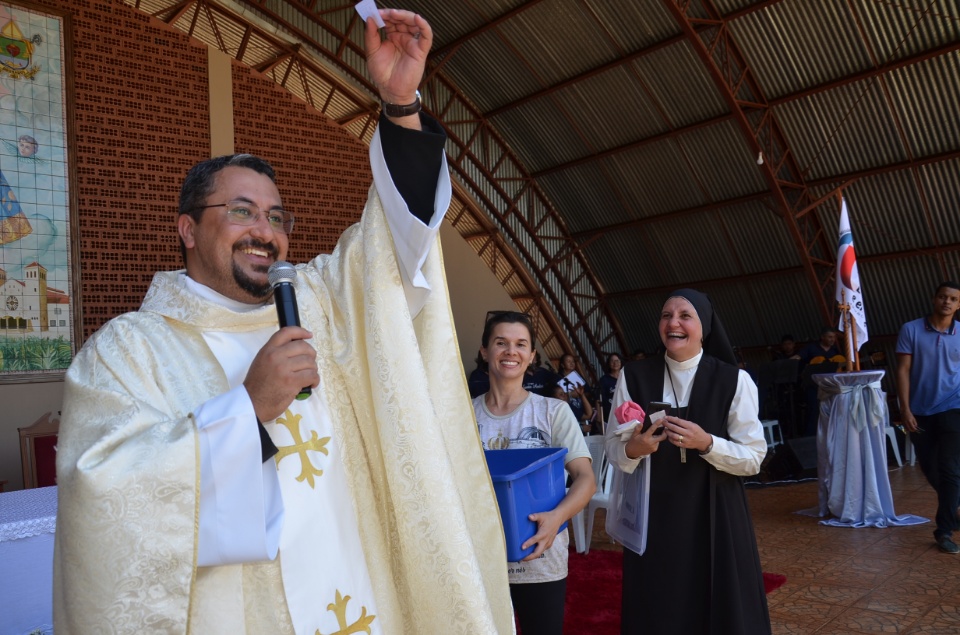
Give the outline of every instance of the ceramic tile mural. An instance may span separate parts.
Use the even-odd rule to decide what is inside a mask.
[[[61,373],[69,365],[74,347],[74,337],[70,232],[70,199],[67,154],[64,19],[8,3],[0,3],[0,379],[29,380],[33,377]]]

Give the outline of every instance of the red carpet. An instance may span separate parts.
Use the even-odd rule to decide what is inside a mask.
[[[580,554],[571,548],[569,556],[569,566],[564,631],[565,635],[618,635],[620,626],[622,552],[618,551],[593,550],[587,555]],[[764,573],[764,584],[767,594],[786,583],[786,577],[780,574]]]
[[[615,635],[619,633],[621,605],[621,581],[622,553],[618,551],[591,550],[589,554],[580,554],[571,548],[569,555],[567,590],[564,623],[564,635]]]

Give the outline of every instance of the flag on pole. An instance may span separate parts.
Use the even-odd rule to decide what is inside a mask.
[[[863,299],[851,229],[845,200],[842,200],[842,206],[839,224],[839,241],[836,278],[836,299],[838,303],[843,299],[850,308],[849,311],[855,322],[857,350],[868,341],[868,332]],[[854,360],[854,352],[852,348],[852,339],[847,336],[847,359]],[[841,315],[839,328],[842,332],[846,329]]]

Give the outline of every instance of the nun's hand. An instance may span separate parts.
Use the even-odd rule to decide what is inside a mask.
[[[713,437],[702,429],[698,424],[669,414],[662,420],[665,424],[667,439],[673,444],[678,447],[705,452],[713,445]]]
[[[665,430],[662,426],[654,424],[648,427],[645,432],[641,432],[642,426],[637,425],[625,446],[626,456],[631,459],[635,459],[652,454],[658,450],[659,444],[667,438]]]

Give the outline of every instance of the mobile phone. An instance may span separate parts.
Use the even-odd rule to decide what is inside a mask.
[[[647,411],[647,417],[644,422],[642,432],[646,432],[651,425],[650,418],[650,414],[663,410],[665,414],[669,414],[672,404],[665,402],[654,401],[649,403]],[[660,425],[661,429],[664,426]]]

